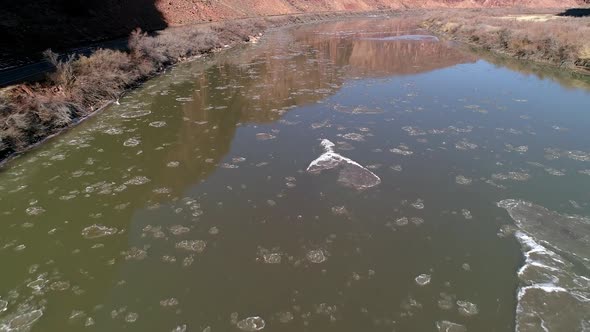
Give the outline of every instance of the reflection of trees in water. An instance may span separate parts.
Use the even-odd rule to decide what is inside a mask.
[[[475,62],[476,57],[452,47],[446,43],[429,40],[382,40],[392,36],[426,33],[418,29],[414,21],[408,20],[391,20],[379,23],[371,20],[364,20],[360,21],[352,21],[349,25],[342,22],[334,23],[326,30],[322,29],[322,34],[314,34],[304,29],[299,36],[300,40],[318,49],[338,67],[349,66],[351,75],[375,76],[406,75],[426,72],[451,66],[462,63]],[[350,31],[330,39],[325,38],[325,34],[337,33],[341,31]]]

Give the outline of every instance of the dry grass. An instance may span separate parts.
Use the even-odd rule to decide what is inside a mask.
[[[590,17],[569,17],[557,16],[553,13],[530,13],[508,14],[504,11],[485,10],[471,10],[469,11],[450,11],[427,14],[424,20],[427,28],[433,31],[460,41],[468,43],[495,52],[517,58],[552,64],[572,69],[590,70]]]
[[[210,26],[190,26],[182,28],[169,28],[153,36],[138,30],[134,31],[129,38],[129,53],[125,52],[101,49],[89,56],[71,56],[65,59],[59,59],[58,55],[49,50],[44,53],[46,57],[56,69],[49,75],[44,83],[32,85],[22,84],[5,89],[0,95],[0,160],[33,144],[81,119],[108,101],[116,99],[129,87],[151,76],[165,67],[193,56],[210,52],[225,45],[248,40],[263,30],[266,25],[262,20],[248,21],[221,23]]]

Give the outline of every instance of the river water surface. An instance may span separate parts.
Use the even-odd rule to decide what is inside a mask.
[[[0,331],[454,331],[590,331],[590,220],[590,163],[590,93],[585,82],[471,53],[396,20],[370,19],[307,26],[274,31],[255,44],[180,65],[148,82],[90,120],[6,165],[0,174]]]

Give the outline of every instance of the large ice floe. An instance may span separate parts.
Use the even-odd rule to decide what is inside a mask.
[[[318,174],[325,170],[336,169],[339,171],[338,182],[346,186],[361,190],[373,187],[381,183],[381,179],[375,174],[358,163],[335,152],[334,150],[335,144],[327,139],[322,139],[321,144],[325,152],[309,164],[307,171],[311,173]]]
[[[506,209],[518,228],[515,234],[523,249],[525,262],[518,272],[521,285],[519,289],[516,319],[516,331],[524,332],[533,331],[590,331],[590,219],[585,217],[560,214],[549,210],[541,206],[518,200],[508,199],[499,202],[498,206]]]

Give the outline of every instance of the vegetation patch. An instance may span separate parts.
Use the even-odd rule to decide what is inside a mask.
[[[524,10],[518,14],[507,14],[507,9],[477,9],[475,10],[453,11],[454,10],[432,12],[425,14],[423,25],[428,29],[438,34],[494,52],[512,57],[555,65],[573,70],[590,71],[590,44],[587,39],[590,34],[590,16],[564,16],[557,13],[530,13]]]

